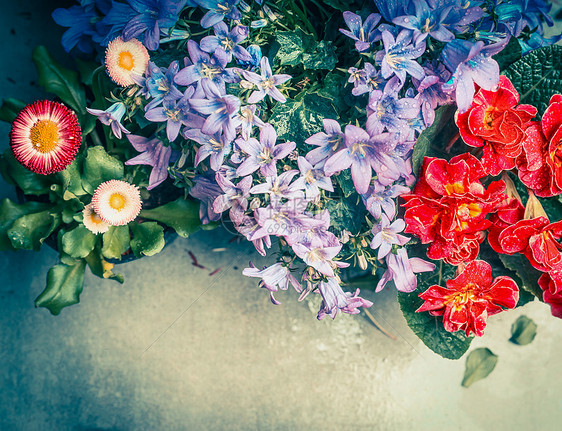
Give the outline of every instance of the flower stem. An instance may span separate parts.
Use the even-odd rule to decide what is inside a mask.
[[[391,334],[382,327],[368,310],[363,308],[362,311],[364,311],[367,316],[374,326],[385,335],[393,340],[397,341],[397,337]]]

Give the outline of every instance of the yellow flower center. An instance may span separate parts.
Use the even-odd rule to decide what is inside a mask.
[[[49,153],[57,147],[59,137],[57,124],[55,122],[48,120],[38,120],[33,126],[30,131],[30,139],[34,149],[42,153]]]
[[[128,51],[124,51],[119,53],[118,65],[123,69],[130,71],[133,69],[134,65],[134,58],[132,54]]]
[[[98,214],[93,211],[92,210],[91,217],[91,222],[98,224],[102,223],[102,219],[100,218]]]
[[[110,196],[109,201],[109,205],[112,209],[117,210],[121,210],[125,207],[125,203],[126,203],[125,199],[122,195],[118,193],[115,193]]]

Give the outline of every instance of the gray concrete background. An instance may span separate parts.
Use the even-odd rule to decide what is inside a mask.
[[[500,356],[493,374],[466,390],[460,386],[465,361],[448,361],[430,352],[411,332],[400,314],[393,291],[364,295],[375,303],[371,312],[398,340],[388,339],[361,316],[343,316],[318,322],[314,318],[320,299],[297,304],[294,291],[276,296],[284,304],[271,306],[266,292],[240,273],[250,259],[266,263],[245,244],[228,244],[231,235],[222,230],[198,233],[188,240],[178,239],[157,256],[121,265],[116,269],[127,277],[124,285],[87,275],[80,304],[64,310],[57,318],[44,309],[34,309],[33,301],[43,288],[47,269],[58,261],[55,252],[47,248],[39,252],[0,253],[0,430],[13,430],[381,430],[559,430],[562,419],[562,389],[559,363],[562,352],[562,320],[551,318],[549,308],[537,302],[490,318],[485,338],[473,341],[472,348],[487,347]],[[59,60],[64,57],[58,45],[61,30],[50,20],[51,1],[10,3],[3,1],[0,17],[0,50],[2,57],[0,96],[17,96],[30,102],[41,94],[32,83],[36,78],[31,59],[31,47],[41,43],[53,48]],[[508,343],[511,324],[523,313],[539,324],[535,341],[526,347]],[[208,271],[193,267],[187,251],[192,251]],[[7,126],[1,126],[0,148],[8,147]],[[14,196],[8,185],[1,181],[0,197]],[[229,247],[230,253],[213,251],[217,247]],[[219,267],[223,269],[212,277],[209,272]]]

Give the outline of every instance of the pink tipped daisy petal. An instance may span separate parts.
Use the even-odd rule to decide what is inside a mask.
[[[102,234],[108,231],[110,225],[104,222],[94,210],[92,203],[86,205],[83,211],[83,223],[86,228],[95,234]]]
[[[92,203],[94,210],[101,219],[106,223],[113,226],[118,226],[125,225],[134,220],[138,215],[141,209],[141,201],[139,189],[135,186],[124,181],[116,180],[110,180],[99,185],[94,194],[92,199]]]
[[[147,50],[139,40],[133,38],[126,42],[120,37],[118,37],[109,43],[106,50],[105,65],[112,80],[119,86],[126,87],[135,83],[132,75],[142,76],[145,72],[150,58]]]
[[[81,143],[81,129],[75,113],[64,105],[56,102],[44,100],[35,102],[27,106],[21,111],[13,122],[10,134],[10,143],[14,156],[18,162],[28,169],[36,173],[46,175],[64,170],[74,159]]]

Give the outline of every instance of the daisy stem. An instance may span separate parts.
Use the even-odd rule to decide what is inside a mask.
[[[397,341],[397,337],[391,334],[382,327],[368,310],[363,308],[362,311],[364,311],[367,316],[374,326],[379,330],[385,335],[393,340]]]

